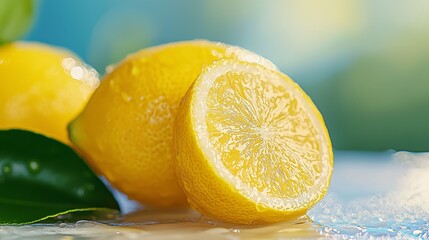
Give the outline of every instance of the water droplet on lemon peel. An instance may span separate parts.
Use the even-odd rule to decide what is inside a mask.
[[[228,45],[200,40],[174,43],[148,48],[128,56],[105,76],[84,110],[70,125],[70,139],[83,154],[90,165],[109,180],[112,185],[133,199],[147,205],[162,207],[166,207],[187,205],[186,198],[177,181],[173,160],[174,154],[172,150],[173,125],[179,103],[191,84],[199,74],[204,66],[218,60],[222,57],[233,59],[239,59],[241,50],[237,48],[226,56]],[[263,58],[252,58],[258,60]],[[272,64],[268,67],[274,68]]]
[[[54,47],[38,43],[22,42],[17,42],[0,46],[0,57],[1,61],[0,68],[0,129],[7,129],[16,128],[28,130],[43,134],[68,144],[67,125],[83,108],[98,85],[99,81],[96,71],[82,62],[70,52]]]

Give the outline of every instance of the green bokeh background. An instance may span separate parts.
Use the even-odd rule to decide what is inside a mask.
[[[375,1],[371,0],[327,0],[319,2],[310,0],[269,0],[265,1],[251,0],[184,0],[172,1],[166,0],[148,1],[130,0],[126,1],[108,0],[41,0],[33,2],[35,13],[29,15],[24,10],[18,13],[22,22],[0,20],[0,27],[7,29],[14,24],[18,24],[16,33],[9,34],[6,40],[19,38],[22,29],[31,28],[22,39],[42,42],[68,48],[73,51],[103,74],[107,65],[117,62],[128,54],[141,48],[173,41],[202,38],[243,46],[270,59],[304,88],[315,102],[324,116],[336,149],[370,150],[381,151],[390,149],[416,151],[429,151],[429,0],[394,1],[386,0]],[[33,24],[28,23],[26,16],[35,16]],[[5,0],[0,5],[0,13],[5,12]]]

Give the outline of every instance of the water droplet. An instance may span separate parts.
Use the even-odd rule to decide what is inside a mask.
[[[81,186],[77,188],[76,193],[79,197],[83,197],[86,196],[89,192],[94,191],[95,187],[92,183],[86,183]]]
[[[216,50],[212,50],[212,52],[211,52],[213,56],[220,58],[224,58],[224,55],[220,52]]]
[[[76,65],[76,61],[72,58],[65,58],[64,60],[63,58],[62,65],[65,69],[69,70],[74,66]]]
[[[139,61],[140,64],[143,64],[149,61],[148,60],[147,58],[140,58]]]
[[[133,76],[136,76],[140,74],[140,68],[136,66],[132,66],[131,73]]]
[[[120,86],[118,86],[117,82],[116,84],[116,79],[110,79],[109,83],[109,87],[113,90],[112,91],[116,92],[120,92],[121,91]]]
[[[28,165],[28,170],[29,168],[30,173],[34,174],[38,174],[41,170],[40,164],[38,160],[31,160]]]
[[[121,95],[122,99],[127,102],[130,102],[132,99],[132,97],[126,93],[124,92],[122,92]]]
[[[84,70],[83,68],[79,66],[77,66],[73,67],[70,71],[70,75],[73,76],[71,77],[77,80],[81,80],[83,78],[84,74]]]
[[[60,223],[59,226],[61,228],[66,228],[67,226],[67,224],[65,223]]]
[[[77,228],[88,228],[100,226],[104,226],[102,225],[104,224],[96,222],[87,220],[81,220],[77,221],[75,225],[76,225]]]
[[[113,65],[108,65],[105,70],[107,74],[111,73],[115,68],[115,65],[111,64]]]
[[[96,88],[99,86],[100,82],[98,72],[94,69],[88,67],[85,71],[85,73],[84,77],[83,82],[90,86],[92,88]]]
[[[2,168],[2,173],[6,175],[8,175],[12,173],[12,166],[8,163],[6,164],[4,164]]]
[[[84,187],[79,187],[78,189],[77,187],[76,194],[81,197],[82,197],[86,195],[86,191]]]

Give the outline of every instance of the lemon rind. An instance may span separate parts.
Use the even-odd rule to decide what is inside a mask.
[[[220,60],[203,70],[196,82],[197,87],[194,93],[194,100],[191,106],[191,115],[193,115],[193,125],[196,126],[198,142],[204,154],[220,177],[244,196],[251,201],[263,206],[284,211],[295,210],[312,207],[326,193],[332,173],[333,167],[333,157],[331,143],[328,132],[324,124],[322,116],[314,104],[298,85],[285,75],[268,69],[255,63],[251,63],[231,60]],[[319,139],[322,143],[322,173],[311,189],[294,198],[284,198],[274,197],[265,192],[261,192],[254,188],[243,183],[237,176],[233,176],[226,168],[216,153],[209,139],[207,127],[205,123],[205,114],[207,111],[207,104],[206,100],[211,86],[218,77],[225,74],[230,71],[252,72],[255,68],[260,71],[270,75],[270,80],[285,87],[290,93],[294,95],[309,116],[313,125],[319,132]]]

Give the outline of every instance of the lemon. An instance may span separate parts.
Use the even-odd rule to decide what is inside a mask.
[[[234,58],[261,63],[270,68],[276,68],[271,62],[240,48],[217,43],[199,40],[174,43],[145,49],[129,56],[120,63],[109,73],[104,77],[99,87],[92,97],[84,110],[70,125],[70,139],[92,167],[100,174],[106,177],[112,185],[124,193],[130,198],[147,205],[158,207],[167,207],[187,205],[186,197],[178,184],[174,168],[172,144],[174,119],[181,99],[204,66],[222,58]]]
[[[99,83],[98,75],[95,70],[87,66],[71,53],[62,49],[38,43],[21,42],[2,45],[0,49],[0,129],[19,128],[38,132],[68,144],[67,125],[84,107],[89,98]]]
[[[183,99],[178,111],[174,136],[174,147],[177,154],[175,160],[178,179],[191,205],[204,215],[229,222],[245,224],[268,222],[276,222],[300,216],[321,199],[327,191],[333,167],[333,157],[330,139],[321,115],[310,99],[297,84],[285,75],[254,63],[248,63],[235,60],[223,60],[214,63],[203,70]]]

